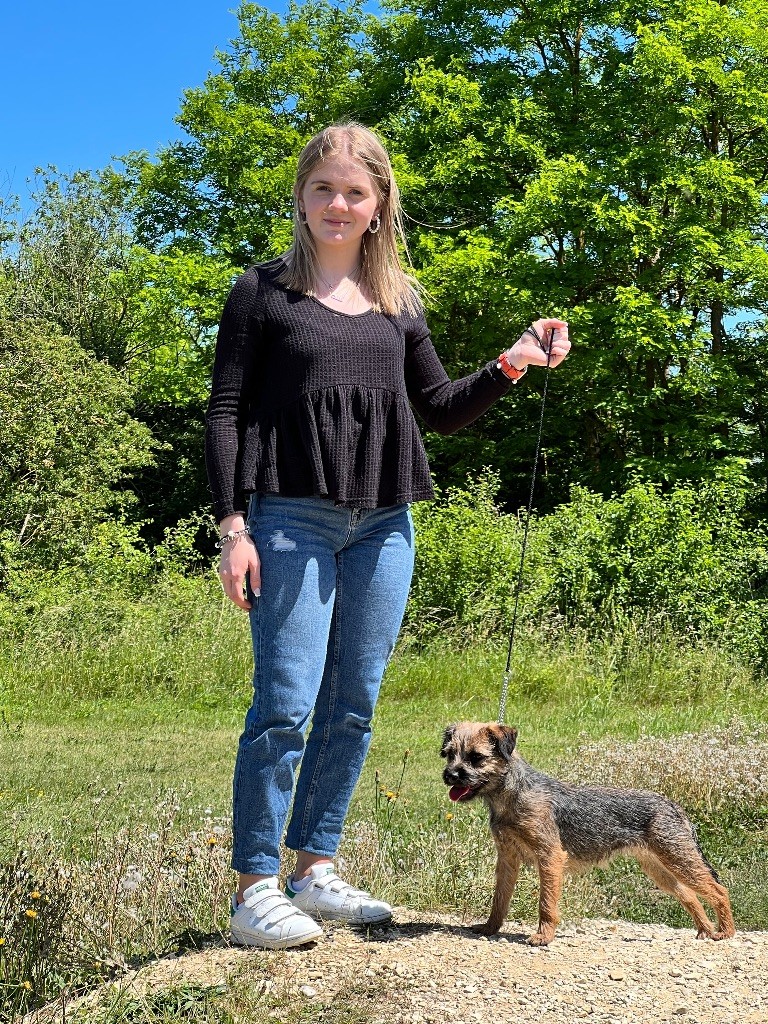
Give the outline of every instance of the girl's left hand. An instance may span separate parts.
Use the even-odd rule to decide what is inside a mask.
[[[555,367],[567,357],[571,347],[568,335],[568,323],[557,319],[538,319],[506,353],[509,362],[517,369],[521,370],[530,365],[547,366],[551,338],[551,354],[549,358],[549,367]],[[533,332],[540,338],[541,342],[537,341]]]

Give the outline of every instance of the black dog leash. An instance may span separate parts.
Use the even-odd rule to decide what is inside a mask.
[[[532,511],[537,470],[541,451],[545,407],[547,395],[550,365],[555,329],[551,328],[550,334],[543,391],[541,403],[537,442],[531,477],[530,490],[525,522],[519,567],[516,584],[514,608],[500,702],[498,722],[503,725],[505,715],[508,691],[511,678],[511,665],[518,614],[529,528]],[[534,336],[542,349],[545,349],[541,338],[536,330],[530,327],[524,332]]]

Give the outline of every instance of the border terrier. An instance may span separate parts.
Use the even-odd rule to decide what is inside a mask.
[[[479,796],[489,808],[491,831],[497,850],[494,897],[488,921],[472,929],[484,935],[496,934],[504,923],[521,864],[535,864],[539,875],[539,925],[527,942],[538,947],[552,942],[559,920],[558,907],[565,870],[575,871],[604,863],[617,854],[635,856],[644,872],[664,891],[676,897],[692,918],[698,930],[697,938],[725,939],[736,934],[728,892],[701,852],[694,827],[680,806],[657,794],[641,790],[569,785],[532,768],[516,751],[517,730],[501,724],[461,722],[446,728],[441,755],[448,761],[442,775],[452,801],[467,801]],[[706,900],[716,912],[718,925],[713,925],[697,896]]]

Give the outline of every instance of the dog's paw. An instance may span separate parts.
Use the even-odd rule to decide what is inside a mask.
[[[554,935],[550,935],[540,932],[536,932],[527,939],[527,944],[534,946],[544,946],[549,944],[554,937]]]
[[[480,935],[489,936],[496,934],[499,930],[499,927],[492,925],[490,921],[487,922],[471,926],[470,930],[475,933]]]
[[[721,941],[732,937],[736,933],[721,930],[717,931],[708,932],[704,930],[700,930],[697,934],[697,939],[704,939],[709,938],[715,941]]]

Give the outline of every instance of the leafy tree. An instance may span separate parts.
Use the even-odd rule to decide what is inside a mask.
[[[205,398],[211,354],[210,328],[215,324],[233,276],[232,265],[214,255],[203,258],[170,245],[157,254],[138,244],[134,236],[135,199],[125,178],[110,170],[96,175],[83,171],[65,177],[52,168],[42,174],[33,215],[7,238],[4,266],[8,300],[16,315],[28,320],[53,323],[100,359],[125,372],[138,391],[138,403],[189,401],[190,397]]]
[[[723,5],[706,0],[695,4],[661,4],[641,10],[621,4],[522,4],[503,11],[470,5],[403,4],[378,41],[379,53],[389,52],[389,74],[400,53],[416,63],[402,73],[410,88],[386,122],[424,185],[419,219],[449,227],[442,235],[423,230],[425,275],[440,302],[433,320],[450,355],[478,357],[477,345],[463,346],[461,337],[498,338],[538,311],[553,310],[569,317],[577,345],[568,369],[552,380],[553,409],[547,421],[551,463],[558,481],[584,481],[610,491],[637,474],[663,481],[743,472],[749,444],[734,378],[743,356],[727,318],[764,309],[765,273],[766,61],[766,3]],[[477,437],[505,438],[500,463],[509,489],[511,466],[533,447],[516,425],[518,411],[507,402],[477,429]],[[454,441],[446,450],[455,463]]]
[[[7,246],[5,263],[8,280],[13,284],[13,311],[24,319],[58,325],[61,331],[115,367],[122,368],[132,359],[132,336],[140,320],[132,302],[143,281],[143,268],[131,244],[130,215],[123,200],[118,179],[105,174],[97,177],[89,172],[75,172],[72,176],[61,175],[53,166],[41,172],[32,216],[17,227]]]
[[[122,520],[133,498],[126,486],[133,472],[152,461],[153,440],[148,429],[129,415],[132,393],[124,377],[52,327],[2,317],[0,321],[0,549],[5,570],[15,564],[51,568],[80,559],[103,521]]]
[[[209,501],[202,456],[202,433],[215,336],[213,329],[233,278],[233,268],[227,261],[169,246],[157,254],[136,243],[132,221],[134,198],[125,178],[112,171],[64,176],[51,169],[42,173],[35,211],[27,222],[9,228],[3,262],[5,301],[8,316],[39,326],[40,333],[48,335],[52,325],[124,376],[133,416],[150,427],[157,438],[155,458],[136,473],[132,486],[140,501],[131,510],[149,538],[159,540],[165,528]]]
[[[190,138],[161,151],[155,163],[135,158],[129,166],[143,203],[138,219],[141,239],[153,247],[169,242],[188,251],[220,254],[240,268],[267,254],[284,250],[289,236],[288,205],[297,152],[305,140],[323,125],[358,110],[364,96],[358,43],[367,17],[357,2],[343,9],[318,0],[300,6],[291,3],[284,18],[252,3],[242,3],[237,12],[240,33],[227,50],[218,52],[219,73],[209,75],[202,87],[186,90],[177,121]]]

